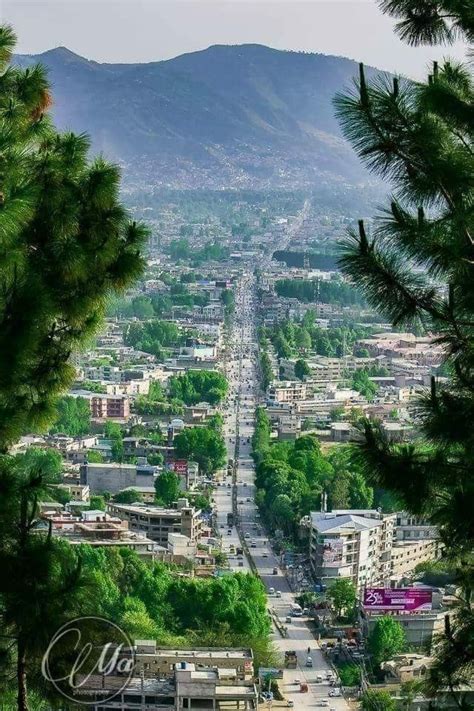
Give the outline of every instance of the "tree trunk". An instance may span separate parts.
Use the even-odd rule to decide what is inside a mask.
[[[17,645],[17,707],[18,711],[28,711],[27,686],[26,661],[26,646],[22,635],[20,634]]]

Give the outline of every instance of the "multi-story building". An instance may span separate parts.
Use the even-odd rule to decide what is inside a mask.
[[[88,485],[91,492],[102,492],[106,491],[113,494],[117,493],[123,489],[136,486],[149,488],[153,487],[156,468],[147,464],[102,463],[89,463],[87,461],[80,465],[80,481],[81,485]]]
[[[418,564],[431,560],[436,560],[442,555],[443,547],[437,528],[426,520],[420,519],[408,513],[400,512],[397,515],[395,538],[392,549],[391,562],[391,581],[396,584],[414,571]]]
[[[130,414],[130,402],[128,397],[123,395],[117,395],[100,394],[92,396],[90,399],[91,413],[93,419],[127,419]]]
[[[200,511],[189,505],[188,500],[184,498],[178,500],[173,508],[166,508],[159,506],[118,504],[110,502],[107,507],[110,514],[128,522],[130,530],[143,532],[152,540],[163,546],[168,546],[168,533],[179,533],[185,535],[193,542],[197,541],[200,537],[203,524]]]
[[[192,710],[235,711],[253,711],[257,709],[258,697],[256,686],[251,680],[241,681],[232,669],[207,666],[203,668],[185,661],[179,662],[172,663],[173,675],[162,678],[155,676],[151,678],[135,676],[124,684],[123,677],[97,675],[89,676],[82,688],[90,706],[96,711],[122,711],[132,708],[138,711]],[[96,705],[93,704],[94,694],[97,699]],[[79,686],[83,680],[79,678],[78,682]],[[111,692],[116,694],[111,698]],[[110,698],[104,701],[104,696]]]
[[[330,513],[324,512],[311,512],[310,517],[310,563],[315,577],[322,583],[328,585],[341,577],[350,579],[360,592],[366,585],[382,585],[390,581],[390,562],[396,518],[395,514],[383,514],[376,510],[336,510]]]
[[[268,391],[268,402],[270,405],[276,403],[293,403],[306,399],[307,395],[307,388],[306,383],[298,381],[282,381],[271,386]]]
[[[244,681],[253,678],[253,653],[251,648],[195,648],[188,650],[164,648],[158,647],[154,640],[137,640],[135,644],[135,670],[138,676],[143,676],[147,678],[154,676],[161,678],[173,677],[175,665],[184,662],[195,665],[199,669],[209,668],[230,669],[234,671],[237,679]]]

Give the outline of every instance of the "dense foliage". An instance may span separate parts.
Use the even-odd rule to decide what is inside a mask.
[[[216,371],[200,370],[190,370],[184,374],[171,377],[169,384],[169,393],[172,399],[181,400],[187,405],[192,405],[202,402],[206,402],[212,405],[219,404],[225,397],[228,390],[228,382],[224,375]]]
[[[356,350],[355,345],[356,341],[367,337],[370,332],[369,328],[353,325],[337,327],[322,328],[315,323],[315,312],[311,310],[305,314],[301,324],[286,320],[280,322],[271,327],[263,329],[262,336],[270,339],[279,358],[288,358],[305,353],[310,349],[318,355],[330,357],[340,357],[354,353],[354,355],[368,355],[368,353],[361,353]]]
[[[272,530],[280,529],[287,538],[295,538],[300,518],[312,511],[320,509],[322,492],[327,492],[329,508],[370,508],[373,501],[373,491],[358,468],[352,462],[350,449],[344,446],[336,447],[326,456],[322,454],[319,443],[312,435],[300,436],[294,443],[286,442],[270,443],[270,422],[268,416],[263,408],[258,408],[256,415],[256,426],[252,441],[253,455],[256,462],[256,483],[257,487],[256,500]]]
[[[56,433],[63,433],[74,437],[84,435],[90,433],[91,423],[91,413],[89,401],[85,398],[68,396],[64,396],[58,399],[56,406],[57,412],[57,418],[51,428],[51,432]]]
[[[341,305],[342,306],[363,306],[366,302],[359,292],[351,285],[339,278],[338,279],[326,280],[283,279],[275,282],[275,290],[278,296],[296,299],[303,302],[317,302]]]
[[[341,263],[344,272],[359,285],[370,304],[388,317],[397,328],[418,325],[436,334],[445,351],[445,362],[453,376],[446,382],[432,381],[431,390],[420,403],[418,424],[424,441],[417,444],[391,445],[376,423],[365,422],[365,440],[360,449],[360,462],[373,483],[393,490],[407,510],[438,525],[445,547],[445,554],[455,567],[461,593],[455,620],[447,626],[435,650],[435,664],[430,668],[429,691],[449,689],[458,708],[468,708],[469,702],[461,690],[474,676],[474,618],[472,608],[474,573],[474,476],[473,418],[474,408],[474,167],[473,135],[474,123],[474,89],[471,71],[458,63],[446,61],[440,66],[435,62],[427,82],[415,84],[402,78],[367,80],[362,65],[355,90],[336,98],[336,106],[344,133],[367,166],[392,184],[394,193],[390,204],[375,222],[372,234],[368,234],[362,221],[345,243]],[[384,0],[381,7],[399,20],[397,28],[401,36],[412,44],[445,42],[460,37],[472,43],[474,32],[472,3],[447,0]]]
[[[369,636],[369,642],[368,647],[374,663],[378,666],[383,662],[392,658],[406,649],[406,637],[402,625],[392,617],[387,614],[377,619]]]
[[[162,471],[155,481],[155,486],[156,498],[159,504],[169,507],[175,502],[176,502],[180,495],[180,481],[178,475],[172,471]]]
[[[199,464],[200,470],[205,474],[211,474],[224,465],[226,461],[226,449],[224,440],[221,433],[214,428],[206,426],[207,427],[192,427],[186,428],[176,436],[173,443],[175,448],[175,453],[177,458],[195,461]]]
[[[158,320],[154,320],[143,323],[128,323],[124,330],[123,338],[125,344],[156,356],[159,359],[163,359],[165,349],[181,345],[184,341],[184,337],[175,323],[167,321]]]

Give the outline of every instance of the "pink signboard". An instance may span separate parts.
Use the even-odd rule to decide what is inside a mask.
[[[175,460],[174,465],[174,471],[179,474],[185,474],[187,471],[187,460]]]
[[[364,606],[365,610],[415,612],[432,609],[432,590],[413,588],[367,588],[364,593]]]

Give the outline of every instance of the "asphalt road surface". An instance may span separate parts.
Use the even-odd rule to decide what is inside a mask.
[[[229,380],[229,394],[223,409],[225,421],[225,434],[229,457],[237,461],[235,491],[242,534],[248,546],[259,575],[267,590],[269,607],[287,627],[289,636],[284,639],[275,627],[273,633],[273,640],[283,656],[286,650],[297,651],[298,664],[296,669],[285,669],[282,690],[288,700],[293,699],[295,709],[326,707],[335,711],[346,711],[349,707],[343,698],[328,697],[332,688],[325,675],[330,670],[304,617],[293,617],[288,625],[285,620],[289,616],[294,598],[287,581],[279,566],[279,560],[270,547],[266,533],[261,524],[255,501],[255,474],[251,452],[251,439],[254,429],[255,408],[258,403],[257,359],[258,355],[255,318],[256,298],[255,277],[248,272],[242,278],[236,290],[236,309],[230,347],[230,354],[226,367],[226,374]],[[230,545],[239,546],[239,537],[236,527],[227,527],[227,513],[232,511],[232,479],[229,475],[215,492],[218,526],[224,541],[224,549],[228,555],[231,568],[237,571],[248,571],[250,566],[245,556],[240,558],[229,554]],[[308,683],[308,693],[300,692],[300,682]],[[309,647],[313,667],[306,667]],[[234,457],[238,442],[238,458]]]

